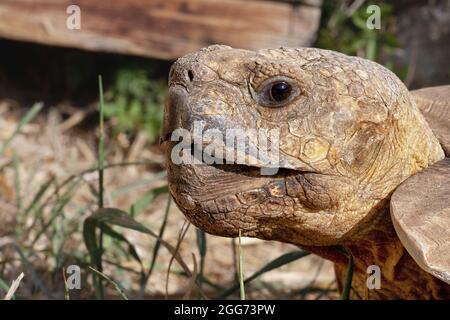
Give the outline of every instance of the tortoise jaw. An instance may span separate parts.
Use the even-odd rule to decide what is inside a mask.
[[[275,169],[270,167],[264,167],[254,166],[242,164],[232,163],[226,164],[212,164],[212,166],[222,171],[227,172],[231,172],[252,177],[256,177],[267,176],[262,174],[261,171],[268,170],[265,172]],[[273,179],[284,178],[289,176],[293,176],[310,173],[315,173],[311,171],[301,171],[292,169],[284,168],[276,168],[277,172],[267,177],[269,177]]]
[[[241,163],[237,161],[224,158],[213,158],[215,162],[211,163],[205,162],[203,155],[204,155],[205,149],[199,149],[193,142],[191,145],[191,154],[193,162],[197,159],[198,163],[210,166],[222,171],[227,172],[256,177],[263,176],[269,176],[272,178],[278,178],[308,173],[317,173],[316,171],[308,170],[298,170],[290,168],[271,166],[266,166],[262,163],[249,164],[245,163]],[[265,173],[272,173],[270,174],[263,174]]]
[[[311,166],[297,159],[292,160],[286,157],[277,150],[277,154],[258,150],[250,152],[239,148],[231,148],[220,142],[215,141],[209,142],[202,141],[200,145],[196,144],[195,135],[190,145],[178,150],[183,150],[184,154],[174,154],[174,149],[178,142],[171,140],[172,131],[165,133],[165,136],[160,139],[160,144],[168,156],[167,161],[180,165],[180,159],[183,164],[204,165],[210,166],[223,171],[254,176],[284,177],[298,174],[313,173],[322,174]],[[216,150],[220,150],[220,155],[215,157]],[[181,158],[173,159],[181,155]],[[214,150],[213,154],[210,150]],[[229,154],[233,155],[230,158]]]
[[[175,164],[170,157],[172,141],[166,151],[168,155],[167,159],[169,188],[179,208],[192,223],[209,233],[222,236],[235,236],[238,229],[242,230],[245,235],[267,239],[287,241],[295,238],[300,243],[313,245],[339,242],[342,237],[353,226],[342,219],[343,204],[341,199],[351,199],[356,191],[354,183],[346,178],[340,178],[316,171],[297,170],[288,168],[280,168],[276,175],[261,175],[261,167],[235,163],[210,164],[198,160],[194,163],[194,155],[190,154],[190,163]],[[281,230],[276,234],[264,232],[270,230]]]

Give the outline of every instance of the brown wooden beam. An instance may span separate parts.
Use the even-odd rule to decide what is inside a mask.
[[[25,41],[97,51],[113,52],[165,59],[174,59],[186,53],[214,43],[220,43],[242,48],[254,49],[266,47],[291,46],[308,46],[314,41],[320,18],[320,8],[315,6],[272,1],[232,0],[109,0],[0,0],[0,38],[4,38]],[[69,30],[66,26],[67,15],[66,8],[73,3],[81,8],[81,30]]]

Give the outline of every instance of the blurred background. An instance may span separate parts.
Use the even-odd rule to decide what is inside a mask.
[[[374,60],[392,70],[411,89],[450,83],[450,0],[414,0],[373,1],[357,0],[222,0],[120,0],[107,2],[96,0],[0,0],[0,299],[22,271],[25,275],[13,299],[139,299],[186,298],[201,299],[222,297],[238,298],[238,240],[208,236],[187,223],[168,195],[163,155],[157,144],[167,91],[166,82],[170,65],[178,57],[208,45],[218,43],[249,49],[285,46],[309,46],[333,50]],[[331,263],[303,252],[293,245],[243,238],[241,247],[247,297],[259,299],[339,299]],[[81,288],[72,290],[65,285],[69,265],[78,265],[81,271]],[[367,29],[366,21],[373,13],[366,10],[375,3],[380,10],[380,29]],[[115,220],[106,212],[107,221],[95,218],[102,206],[120,209],[121,221]],[[99,74],[102,78],[104,104],[100,107]],[[102,132],[99,124],[100,108],[105,120]],[[103,162],[105,167],[103,175],[96,170]]]

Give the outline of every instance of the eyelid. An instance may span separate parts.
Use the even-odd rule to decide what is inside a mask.
[[[260,84],[257,88],[251,91],[253,98],[261,105],[267,107],[280,107],[285,105],[291,102],[300,95],[300,89],[297,83],[294,79],[284,76],[276,76],[267,79]],[[270,85],[279,82],[287,82],[292,88],[292,95],[285,101],[279,103],[275,103],[269,100],[268,90],[270,90]]]
[[[277,75],[279,76],[275,76],[269,77],[261,81],[262,80],[254,81],[256,82],[251,81],[254,87],[254,90],[257,92],[268,85],[268,84],[281,81],[285,81],[293,85],[294,84],[296,84],[296,80],[290,77],[285,76],[281,75]]]

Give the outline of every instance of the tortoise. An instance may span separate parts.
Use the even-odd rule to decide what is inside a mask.
[[[167,156],[169,189],[178,207],[193,224],[211,234],[228,237],[245,236],[293,244],[334,262],[338,288],[342,290],[350,254],[354,261],[353,281],[350,297],[354,299],[450,299],[450,159],[444,158],[450,154],[450,86],[426,88],[410,92],[394,73],[372,61],[331,51],[314,48],[281,48],[252,51],[221,45],[213,45],[182,57],[173,64],[169,74],[169,97],[165,109],[161,143]],[[381,289],[369,289],[367,283],[369,266],[379,266],[381,273]],[[234,129],[250,133],[245,135],[245,145],[237,143],[236,136],[226,134]],[[276,162],[267,151],[272,147],[277,153]],[[181,135],[179,129],[192,134],[188,137]]]

